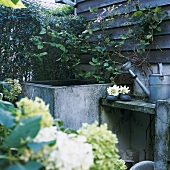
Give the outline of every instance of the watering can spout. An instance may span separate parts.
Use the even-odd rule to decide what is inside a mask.
[[[132,75],[133,79],[135,79],[139,86],[140,86],[147,96],[148,97],[150,97],[150,92],[146,86],[141,82],[137,76],[131,69],[132,65],[131,67],[131,62],[130,61],[126,62],[126,63],[122,65],[121,70],[123,71],[127,71]]]

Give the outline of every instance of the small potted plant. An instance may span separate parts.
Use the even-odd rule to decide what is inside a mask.
[[[112,87],[108,87],[107,89],[108,97],[107,95],[106,100],[114,101],[118,100],[119,92],[120,89],[119,86],[115,85]]]
[[[129,87],[126,87],[126,85],[122,86],[119,86],[115,85],[111,87],[109,87],[107,88],[107,92],[108,94],[106,98],[106,100],[111,101],[121,100],[122,101],[130,101],[131,99],[131,97],[127,94],[130,92]]]
[[[131,99],[131,98],[128,93],[130,92],[129,87],[126,87],[126,85],[122,86],[120,86],[119,99],[119,100],[126,101],[130,101]]]

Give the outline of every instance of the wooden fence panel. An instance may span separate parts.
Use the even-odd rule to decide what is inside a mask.
[[[148,61],[152,63],[162,62],[165,63],[170,63],[170,0],[140,0],[139,2],[141,6],[141,10],[145,9],[142,7],[148,7],[153,8],[158,7],[156,6],[162,7],[163,11],[167,11],[168,13],[168,17],[161,25],[161,32],[155,32],[154,35],[154,41],[156,45],[154,45],[146,47],[146,49],[150,48],[151,49],[150,54],[148,58]],[[103,10],[104,7],[107,7],[113,5],[117,5],[118,7],[117,12],[121,14],[123,14],[126,12],[125,8],[127,4],[127,0],[77,0],[78,6],[78,7],[77,11],[78,15],[85,17],[88,21],[92,20],[96,14],[95,15],[91,13],[90,14],[89,8],[98,8],[98,10],[97,14],[100,14]],[[111,33],[112,35],[111,39],[117,40],[121,39],[121,36],[128,33],[128,26],[130,26],[125,23],[128,21],[126,17],[121,16],[121,17],[117,15],[115,18],[114,22],[108,22],[109,26],[107,30],[106,29],[106,33]],[[136,48],[136,44],[130,40],[128,40],[126,44],[121,48],[122,52],[127,51],[131,52],[132,51]],[[92,42],[90,43],[95,42],[98,35],[101,34],[101,30],[96,30],[98,31],[94,32],[89,41]],[[85,62],[86,59],[88,63],[91,56],[85,57],[87,58],[82,60]],[[132,6],[129,11],[130,12],[134,11],[136,7]],[[109,50],[110,52],[114,49],[110,48]],[[137,1],[138,0],[134,0],[134,2]],[[107,17],[109,14],[105,16]]]
[[[165,4],[164,0],[160,1],[162,0],[159,0],[159,3],[151,3],[153,4],[147,3],[145,1],[145,4],[142,0],[141,5],[145,7],[151,6],[150,7],[150,8],[154,8],[158,6],[161,7],[167,11],[170,17],[170,8],[169,10],[170,6],[169,8],[170,4],[170,1],[166,3]],[[90,12],[88,7],[88,9],[83,11],[79,10],[80,8],[81,10],[81,4],[78,5],[77,14],[82,16],[86,18],[88,22],[89,21],[92,20],[96,14],[95,15],[91,13]],[[125,10],[127,3],[125,2],[123,2],[115,5],[119,6],[118,7],[117,11],[116,9],[115,12],[116,13],[123,14],[127,11]],[[97,14],[100,14],[103,10],[104,6],[100,7],[102,8],[98,8],[98,10]],[[132,11],[133,11],[137,8],[135,6],[131,7],[131,8],[129,12]],[[110,15],[109,14],[107,15],[106,16],[106,17]],[[149,0],[150,3],[151,0]],[[158,2],[157,0],[156,2]]]

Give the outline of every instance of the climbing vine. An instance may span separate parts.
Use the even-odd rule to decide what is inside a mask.
[[[118,65],[128,59],[132,61],[134,65],[138,66],[144,71],[149,65],[147,60],[151,47],[156,45],[154,41],[154,34],[161,31],[161,26],[160,26],[164,19],[168,16],[166,11],[163,11],[161,7],[156,7],[152,9],[149,7],[143,7],[137,2],[137,3],[129,1],[125,7],[125,12],[122,14],[119,13],[119,6],[113,6],[105,9],[99,14],[97,13],[98,9],[91,9],[91,13],[95,14],[95,18],[91,21],[90,21],[84,34],[89,46],[85,45],[92,56],[93,56],[90,64],[96,68],[93,72],[88,72],[87,75],[95,77],[98,81],[102,82],[106,82],[110,76],[113,81],[113,76],[119,74],[119,70],[117,66]],[[117,35],[113,30],[112,33],[109,29],[113,27],[119,27],[116,22],[116,18],[124,18],[127,20],[121,25],[125,27],[122,28],[122,32]],[[132,48],[133,45],[133,52],[129,52],[129,48]]]

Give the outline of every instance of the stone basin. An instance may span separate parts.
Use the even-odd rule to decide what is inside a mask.
[[[32,82],[22,83],[24,95],[32,99],[34,99],[36,96],[41,98],[46,102],[44,103],[49,104],[50,112],[54,118],[60,119],[64,122],[65,126],[71,128],[75,129],[79,129],[82,125],[82,123],[87,123],[91,124],[95,121],[99,121],[99,99],[105,97],[106,97],[106,88],[111,85],[109,84],[87,84],[91,82],[87,82],[79,81],[77,86],[76,81],[72,81],[72,83],[70,84],[66,84],[69,82],[65,81],[60,81],[58,85],[56,85],[57,81],[40,81],[38,82]]]

